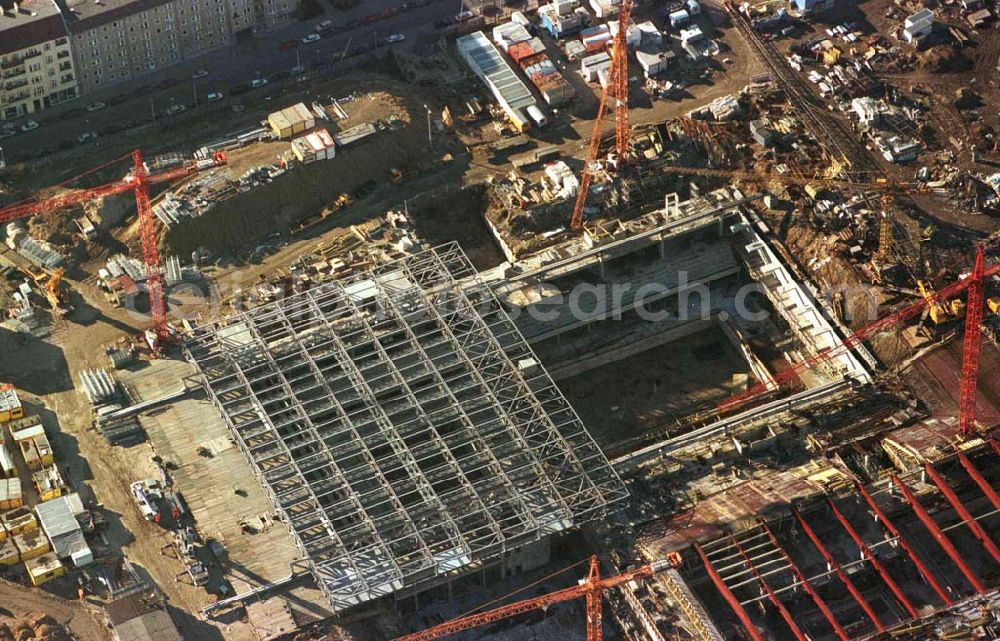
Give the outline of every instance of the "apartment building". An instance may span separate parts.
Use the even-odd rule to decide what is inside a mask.
[[[265,31],[290,20],[298,5],[298,0],[56,0],[62,5],[71,37],[81,91],[85,93],[124,81],[201,55],[209,51],[230,45],[237,39]]]
[[[67,27],[59,8],[53,0],[0,0],[0,113],[0,120],[9,120],[35,113],[50,106],[77,98],[79,90]]]

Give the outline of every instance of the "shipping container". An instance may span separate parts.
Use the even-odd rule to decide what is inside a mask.
[[[51,548],[48,540],[42,532],[36,529],[31,531],[25,532],[12,538],[20,554],[20,560],[25,561],[37,558],[50,551]]]
[[[26,561],[25,566],[30,580],[33,586],[38,587],[52,580],[65,575],[65,568],[59,560],[52,554],[45,554],[37,558]]]

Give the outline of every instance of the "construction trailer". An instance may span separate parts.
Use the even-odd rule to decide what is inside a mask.
[[[50,581],[65,575],[65,568],[61,562],[51,553],[46,553],[36,558],[25,561],[26,570],[31,584],[36,587],[40,586]]]
[[[326,128],[321,128],[292,140],[291,145],[292,153],[299,162],[306,164],[316,161],[335,158],[336,146],[334,139]]]
[[[197,366],[210,401],[216,406],[334,610],[340,610],[384,596],[414,594],[488,567],[529,569],[547,561],[550,538],[606,516],[610,507],[628,497],[626,488],[490,290],[456,243],[421,252],[346,279],[333,281],[223,320],[193,328],[184,341],[185,356]],[[406,470],[405,474],[385,474],[386,469]]]
[[[54,454],[39,418],[35,416],[30,416],[11,423],[11,438],[18,445],[28,468],[34,473],[54,464]]]
[[[16,509],[23,506],[23,496],[21,482],[20,478],[5,478],[0,480],[0,510],[6,511]]]
[[[9,384],[5,384],[0,387],[0,423],[5,423],[24,416],[24,409],[14,386]]]
[[[315,125],[315,117],[312,111],[303,103],[298,103],[284,109],[269,114],[267,121],[274,135],[280,139],[289,139],[295,135],[312,129]]]

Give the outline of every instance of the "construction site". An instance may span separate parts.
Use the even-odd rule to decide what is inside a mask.
[[[467,5],[419,39],[397,34],[363,55],[320,57],[269,83],[257,79],[235,104],[222,96],[88,147],[0,166],[0,306],[0,640],[368,641],[493,640],[749,641],[966,640],[1000,638],[1000,111],[1000,36],[993,4],[795,0],[757,3],[534,0],[502,6]],[[415,9],[408,4],[343,26],[344,33]],[[341,28],[323,22],[300,41],[307,45]],[[2,141],[17,159],[19,138]]]

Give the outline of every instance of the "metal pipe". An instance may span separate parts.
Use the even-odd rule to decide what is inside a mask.
[[[954,491],[948,486],[946,481],[940,473],[929,463],[925,462],[925,471],[932,481],[959,515],[965,520],[970,530],[999,564],[1000,562],[1000,551],[989,536],[964,505]]]
[[[806,638],[787,609],[758,571],[735,537],[731,533],[729,537],[733,544],[742,556],[748,568],[755,577],[773,605],[777,608],[781,616],[798,641],[806,641]]]
[[[709,559],[698,543],[694,543],[694,548],[699,555],[709,575],[716,587],[736,614],[753,641],[764,641],[764,640],[744,608],[730,590],[721,577],[716,571]]]
[[[837,507],[831,498],[827,498],[827,502],[836,517],[860,551],[862,555],[875,569],[897,599],[903,605],[911,619],[919,616],[916,609],[897,583],[850,523]]]
[[[985,478],[982,475],[967,456],[960,450],[957,454],[959,462],[966,471],[972,478],[993,505],[995,509],[1000,510],[1000,497]],[[996,442],[991,439],[992,444]]]
[[[950,540],[942,531],[909,488],[896,474],[892,474],[892,479],[923,524],[940,546],[960,570],[977,592],[982,593],[986,591],[985,587],[961,556]]]
[[[881,521],[885,528],[891,535],[895,537],[904,551],[914,564],[923,578],[932,588],[945,605],[951,607],[953,600],[934,575],[919,557],[917,553],[871,496],[862,484],[856,484],[856,489],[865,500],[874,513],[876,521]]]
[[[802,572],[780,544],[775,536],[765,521],[761,519],[760,524],[769,537],[776,548],[780,551],[787,561],[791,570],[799,580],[806,591],[823,614],[834,630],[838,638],[842,641],[849,641],[849,637],[841,626],[836,620],[831,610],[825,602],[816,591]]]

